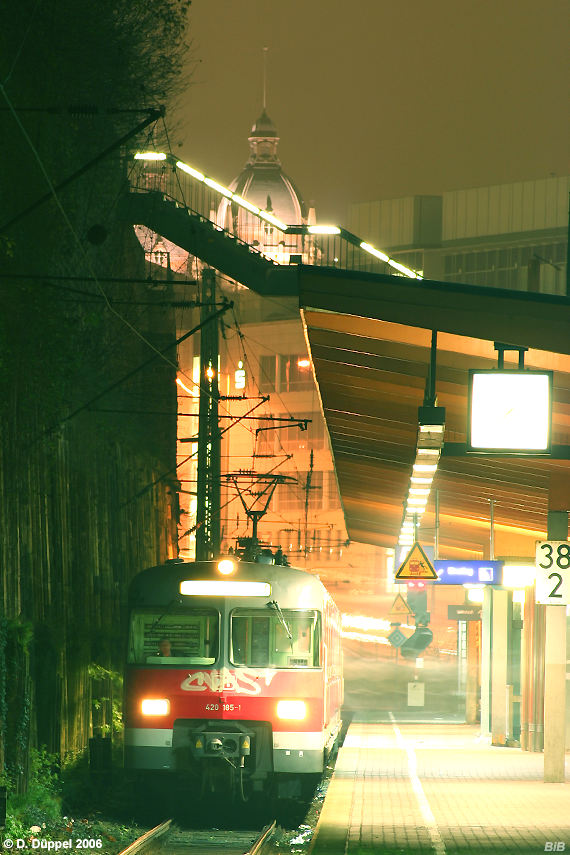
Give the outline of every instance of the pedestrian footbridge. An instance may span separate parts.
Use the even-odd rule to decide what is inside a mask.
[[[288,268],[301,264],[333,269],[420,279],[421,275],[339,226],[286,224],[282,222],[270,211],[262,210],[198,170],[169,154],[157,152],[136,153],[129,180],[130,192],[123,202],[123,213],[133,222],[146,226],[228,276],[262,294],[297,293],[296,279]],[[225,222],[221,223],[218,211],[225,200]],[[241,234],[247,234],[249,242],[242,240],[237,233],[238,216]]]

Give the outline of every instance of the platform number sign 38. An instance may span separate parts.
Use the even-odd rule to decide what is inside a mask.
[[[570,604],[570,541],[537,541],[536,546],[536,603],[566,605]]]

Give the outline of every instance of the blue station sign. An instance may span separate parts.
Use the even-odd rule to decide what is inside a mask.
[[[467,584],[486,585],[500,585],[502,581],[502,574],[503,562],[494,560],[443,560],[437,559],[432,562],[438,578],[432,584],[461,585]]]

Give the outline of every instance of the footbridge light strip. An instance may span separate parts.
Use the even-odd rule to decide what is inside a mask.
[[[419,280],[423,278],[418,272],[397,261],[381,250],[377,249],[369,243],[362,240],[346,230],[336,225],[288,225],[282,222],[270,212],[259,208],[252,203],[235,193],[231,189],[211,178],[195,168],[169,154],[162,152],[145,151],[135,153],[134,159],[142,162],[146,161],[153,162],[166,161],[170,162],[184,173],[197,181],[205,184],[225,198],[257,217],[271,224],[284,233],[331,236],[337,236],[375,258],[384,262],[404,276],[410,278]]]

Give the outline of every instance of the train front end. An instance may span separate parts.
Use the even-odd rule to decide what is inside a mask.
[[[342,683],[338,611],[319,580],[307,573],[283,566],[230,559],[213,562],[172,562],[143,572],[134,579],[130,593],[130,623],[125,690],[125,765],[136,770],[178,774],[193,780],[203,794],[228,793],[246,801],[252,792],[274,788],[279,796],[299,795],[319,777],[340,730]]]

